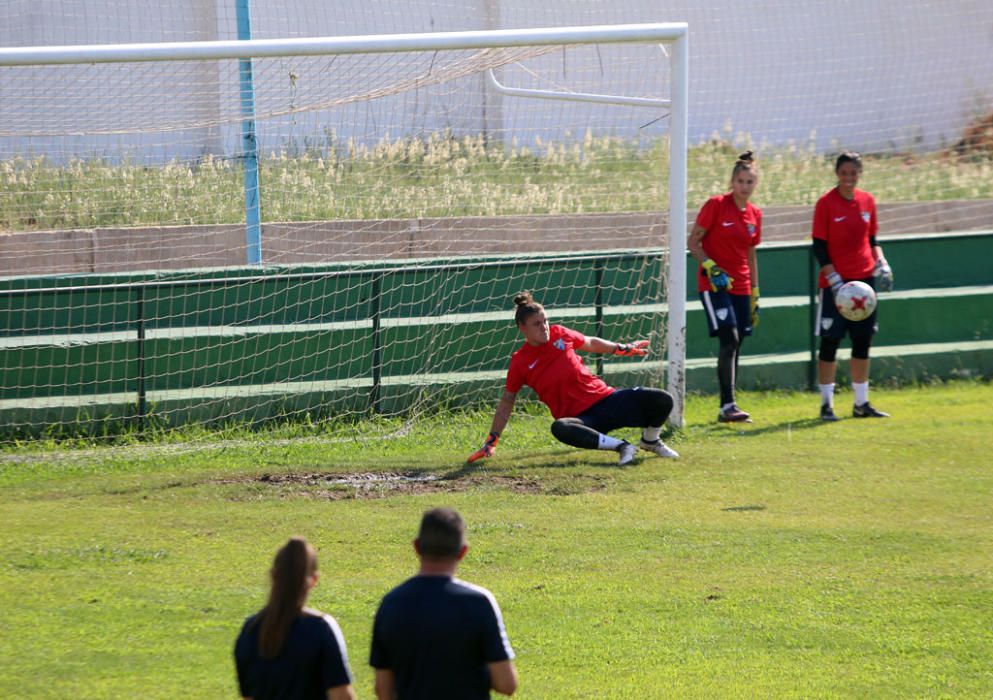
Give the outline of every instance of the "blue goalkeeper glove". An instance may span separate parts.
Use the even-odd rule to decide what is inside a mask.
[[[881,257],[876,260],[873,273],[877,282],[877,286],[880,291],[887,292],[892,291],[894,284],[894,278],[892,270],[885,258]]]
[[[470,464],[480,459],[491,457],[495,451],[495,449],[500,437],[499,433],[490,432],[482,447],[467,458],[466,463]]]
[[[729,289],[733,281],[731,277],[711,259],[707,258],[702,264],[711,288],[713,292],[725,291]]]

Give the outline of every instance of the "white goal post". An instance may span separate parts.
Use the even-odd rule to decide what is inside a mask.
[[[648,23],[596,26],[310,38],[66,46],[52,47],[0,48],[0,69],[77,64],[119,64],[157,62],[239,60],[309,56],[332,56],[500,49],[511,47],[553,47],[569,45],[632,44],[665,44],[669,70],[668,121],[668,182],[658,190],[668,190],[667,220],[666,329],[666,386],[676,400],[670,423],[682,427],[685,393],[686,321],[686,297],[687,277],[685,247],[687,220],[688,78],[688,25],[684,23]],[[574,91],[568,85],[556,90],[551,99],[562,100],[610,101],[611,96]],[[659,106],[661,96],[644,97],[616,95],[629,106]],[[499,84],[490,71],[489,80],[512,94],[514,89]],[[429,74],[420,74],[409,80],[415,85]]]

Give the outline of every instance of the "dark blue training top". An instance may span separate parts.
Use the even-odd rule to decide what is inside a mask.
[[[271,660],[263,659],[258,652],[258,636],[261,626],[258,622],[259,614],[247,618],[236,642],[234,650],[239,686],[242,697],[250,697],[254,700],[282,699],[289,700],[326,699],[326,689],[352,683],[344,639],[338,624],[332,617],[315,610],[306,609],[292,624],[280,655]]]
[[[388,593],[382,601],[375,618],[369,664],[378,669],[391,669],[395,675],[399,700],[489,699],[490,681],[487,663],[514,659],[514,653],[507,638],[499,606],[489,590],[447,576],[415,576]]]

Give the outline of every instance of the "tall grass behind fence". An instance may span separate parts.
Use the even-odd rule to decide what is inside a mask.
[[[350,142],[265,154],[260,163],[262,198],[266,221],[287,221],[590,213],[657,210],[667,196],[665,142],[644,148],[619,138],[586,136],[574,142],[502,147],[487,146],[481,137],[434,136],[428,139],[385,139],[372,148]],[[121,226],[224,224],[244,222],[241,160],[206,157],[194,163],[173,161],[159,168],[132,161],[74,160],[61,165],[44,158],[14,158],[0,162],[0,232]],[[833,184],[831,159],[808,146],[767,147],[751,145],[747,136],[726,134],[691,148],[689,156],[689,202],[691,207],[726,188],[730,167],[739,149],[756,147],[761,170],[761,186],[755,197],[759,205],[811,204]],[[866,156],[863,184],[881,202],[993,198],[993,157],[963,158],[943,152],[920,155],[908,154]]]

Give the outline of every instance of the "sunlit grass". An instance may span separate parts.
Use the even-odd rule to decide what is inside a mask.
[[[642,455],[634,467],[618,470],[614,453],[575,450],[556,443],[547,431],[550,417],[513,418],[493,459],[466,471],[461,462],[489,430],[490,411],[426,420],[400,439],[329,444],[317,433],[284,442],[282,431],[182,452],[177,444],[129,448],[6,450],[0,456],[0,630],[0,694],[4,697],[235,697],[231,649],[241,621],[263,604],[271,554],[291,533],[307,536],[320,550],[322,577],[311,602],[338,617],[348,643],[360,698],[372,697],[372,673],[367,664],[372,617],[381,595],[415,571],[411,540],[423,509],[451,505],[466,516],[471,549],[459,573],[493,591],[501,604],[521,675],[520,698],[617,698],[986,698],[993,695],[993,519],[989,505],[993,476],[988,466],[990,383],[957,382],[920,388],[874,390],[873,401],[894,414],[890,420],[820,423],[815,393],[745,393],[742,398],[756,420],[749,426],[713,422],[714,396],[688,398],[686,429],[667,438],[683,455],[677,462]],[[445,477],[436,490],[358,497],[311,478],[288,484],[262,477],[383,473],[398,471]]]

